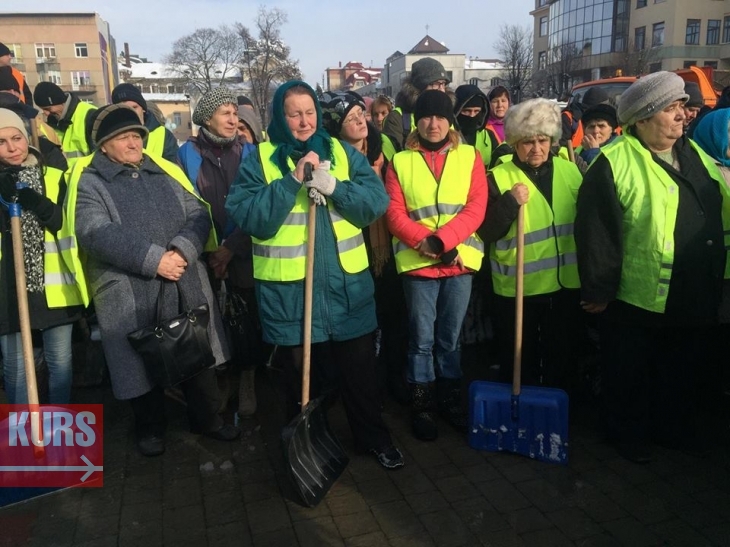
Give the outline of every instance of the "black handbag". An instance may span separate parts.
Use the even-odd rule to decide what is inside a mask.
[[[163,387],[173,386],[194,376],[214,364],[215,360],[208,335],[207,328],[210,317],[208,303],[194,308],[189,308],[177,284],[174,284],[178,292],[178,300],[182,309],[182,313],[173,318],[162,320],[162,312],[165,287],[169,283],[162,281],[157,301],[157,319],[155,325],[140,329],[127,335],[129,343],[141,356],[148,373],[155,383]]]
[[[230,363],[246,367],[255,365],[260,352],[261,340],[261,328],[256,317],[250,311],[248,305],[240,293],[228,290],[224,282],[221,282],[221,289],[218,294],[218,300],[222,315],[224,329],[231,355]]]

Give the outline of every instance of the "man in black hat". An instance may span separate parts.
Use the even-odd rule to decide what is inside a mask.
[[[685,132],[689,126],[697,117],[704,104],[704,99],[698,84],[690,81],[686,81],[684,87],[685,93],[689,95],[689,99],[685,102],[684,107],[685,116],[684,125]]]
[[[55,131],[61,143],[61,147],[71,169],[77,159],[90,153],[89,138],[87,131],[87,122],[88,114],[97,107],[87,102],[83,102],[74,94],[65,92],[57,85],[51,82],[40,82],[34,90],[33,97],[35,104],[46,114],[48,123]]]
[[[160,156],[173,163],[177,162],[178,144],[177,140],[173,133],[165,127],[164,118],[158,120],[137,86],[129,83],[122,83],[115,87],[112,93],[112,103],[126,105],[136,112],[149,133],[144,142],[144,149],[148,154]]]
[[[32,106],[33,103],[31,91],[22,73],[11,65],[13,56],[11,51],[4,43],[0,43],[0,67],[10,67],[13,77],[18,84],[18,87],[20,99],[24,103]]]

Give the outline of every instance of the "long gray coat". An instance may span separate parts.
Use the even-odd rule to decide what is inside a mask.
[[[221,321],[209,282],[205,266],[199,259],[211,228],[210,217],[201,202],[170,177],[147,156],[139,169],[113,162],[98,151],[91,164],[84,172],[79,182],[76,206],[76,234],[79,245],[86,255],[86,272],[100,327],[103,345],[115,396],[121,400],[140,396],[151,390],[153,386],[140,357],[127,341],[127,335],[135,330],[154,324],[161,279],[156,272],[163,253],[174,247],[183,253],[189,265],[178,284],[188,306],[194,307],[207,302],[211,311],[211,321],[208,329],[216,363],[221,364],[229,358]],[[168,318],[179,314],[177,291],[166,290],[162,317]]]

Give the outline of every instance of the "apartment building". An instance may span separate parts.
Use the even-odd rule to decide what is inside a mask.
[[[99,105],[107,104],[111,99],[111,91],[118,81],[116,45],[108,24],[98,13],[0,13],[0,41],[7,45],[13,55],[13,65],[24,74],[32,90],[40,81],[49,81],[57,84],[65,91],[76,93],[81,99]]]
[[[351,90],[359,92],[364,86],[376,86],[379,84],[382,68],[366,67],[361,63],[351,61],[342,66],[341,61],[337,68],[326,68],[326,90],[337,91],[344,91]]]
[[[535,0],[535,9],[530,12],[534,20],[533,54],[538,72],[536,86],[549,94],[558,94],[563,89],[577,82],[613,76],[619,69],[625,76],[681,68],[694,65],[730,70],[730,0],[703,0],[692,2],[685,0]]]

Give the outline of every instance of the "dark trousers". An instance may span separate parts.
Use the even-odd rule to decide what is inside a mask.
[[[381,276],[374,278],[375,288],[375,298],[378,324],[381,332],[380,347],[380,353],[378,357],[378,371],[379,383],[384,394],[386,385],[396,392],[400,389],[407,389],[406,377],[408,346],[408,317],[404,293],[401,281],[394,267],[385,269]]]
[[[339,390],[357,450],[386,447],[392,443],[387,427],[381,416],[381,399],[376,376],[376,362],[373,335],[368,334],[357,338],[345,341],[334,341],[312,344],[310,387],[310,399]],[[287,411],[287,419],[291,420],[300,412],[301,386],[302,346],[279,346],[280,362],[284,373]]]
[[[562,290],[550,295],[531,296],[524,299],[522,357],[522,383],[526,385],[542,385],[561,388],[570,392],[575,390],[579,380],[579,362],[587,351],[588,342],[577,290]],[[515,298],[494,295],[494,326],[498,339],[501,366],[499,378],[501,382],[512,383],[515,331]]]
[[[638,326],[608,319],[600,321],[602,356],[602,417],[610,439],[620,442],[647,442],[653,439],[663,444],[678,445],[691,439],[696,433],[698,390],[710,367],[712,332],[710,328]]]
[[[213,370],[208,369],[180,384],[187,402],[187,410],[191,431],[195,433],[214,431],[220,428],[223,424],[223,420],[218,414],[220,403],[217,381]],[[164,391],[161,387],[157,386],[143,395],[130,400],[135,419],[135,428],[138,438],[150,435],[162,436],[166,428],[165,404]]]

